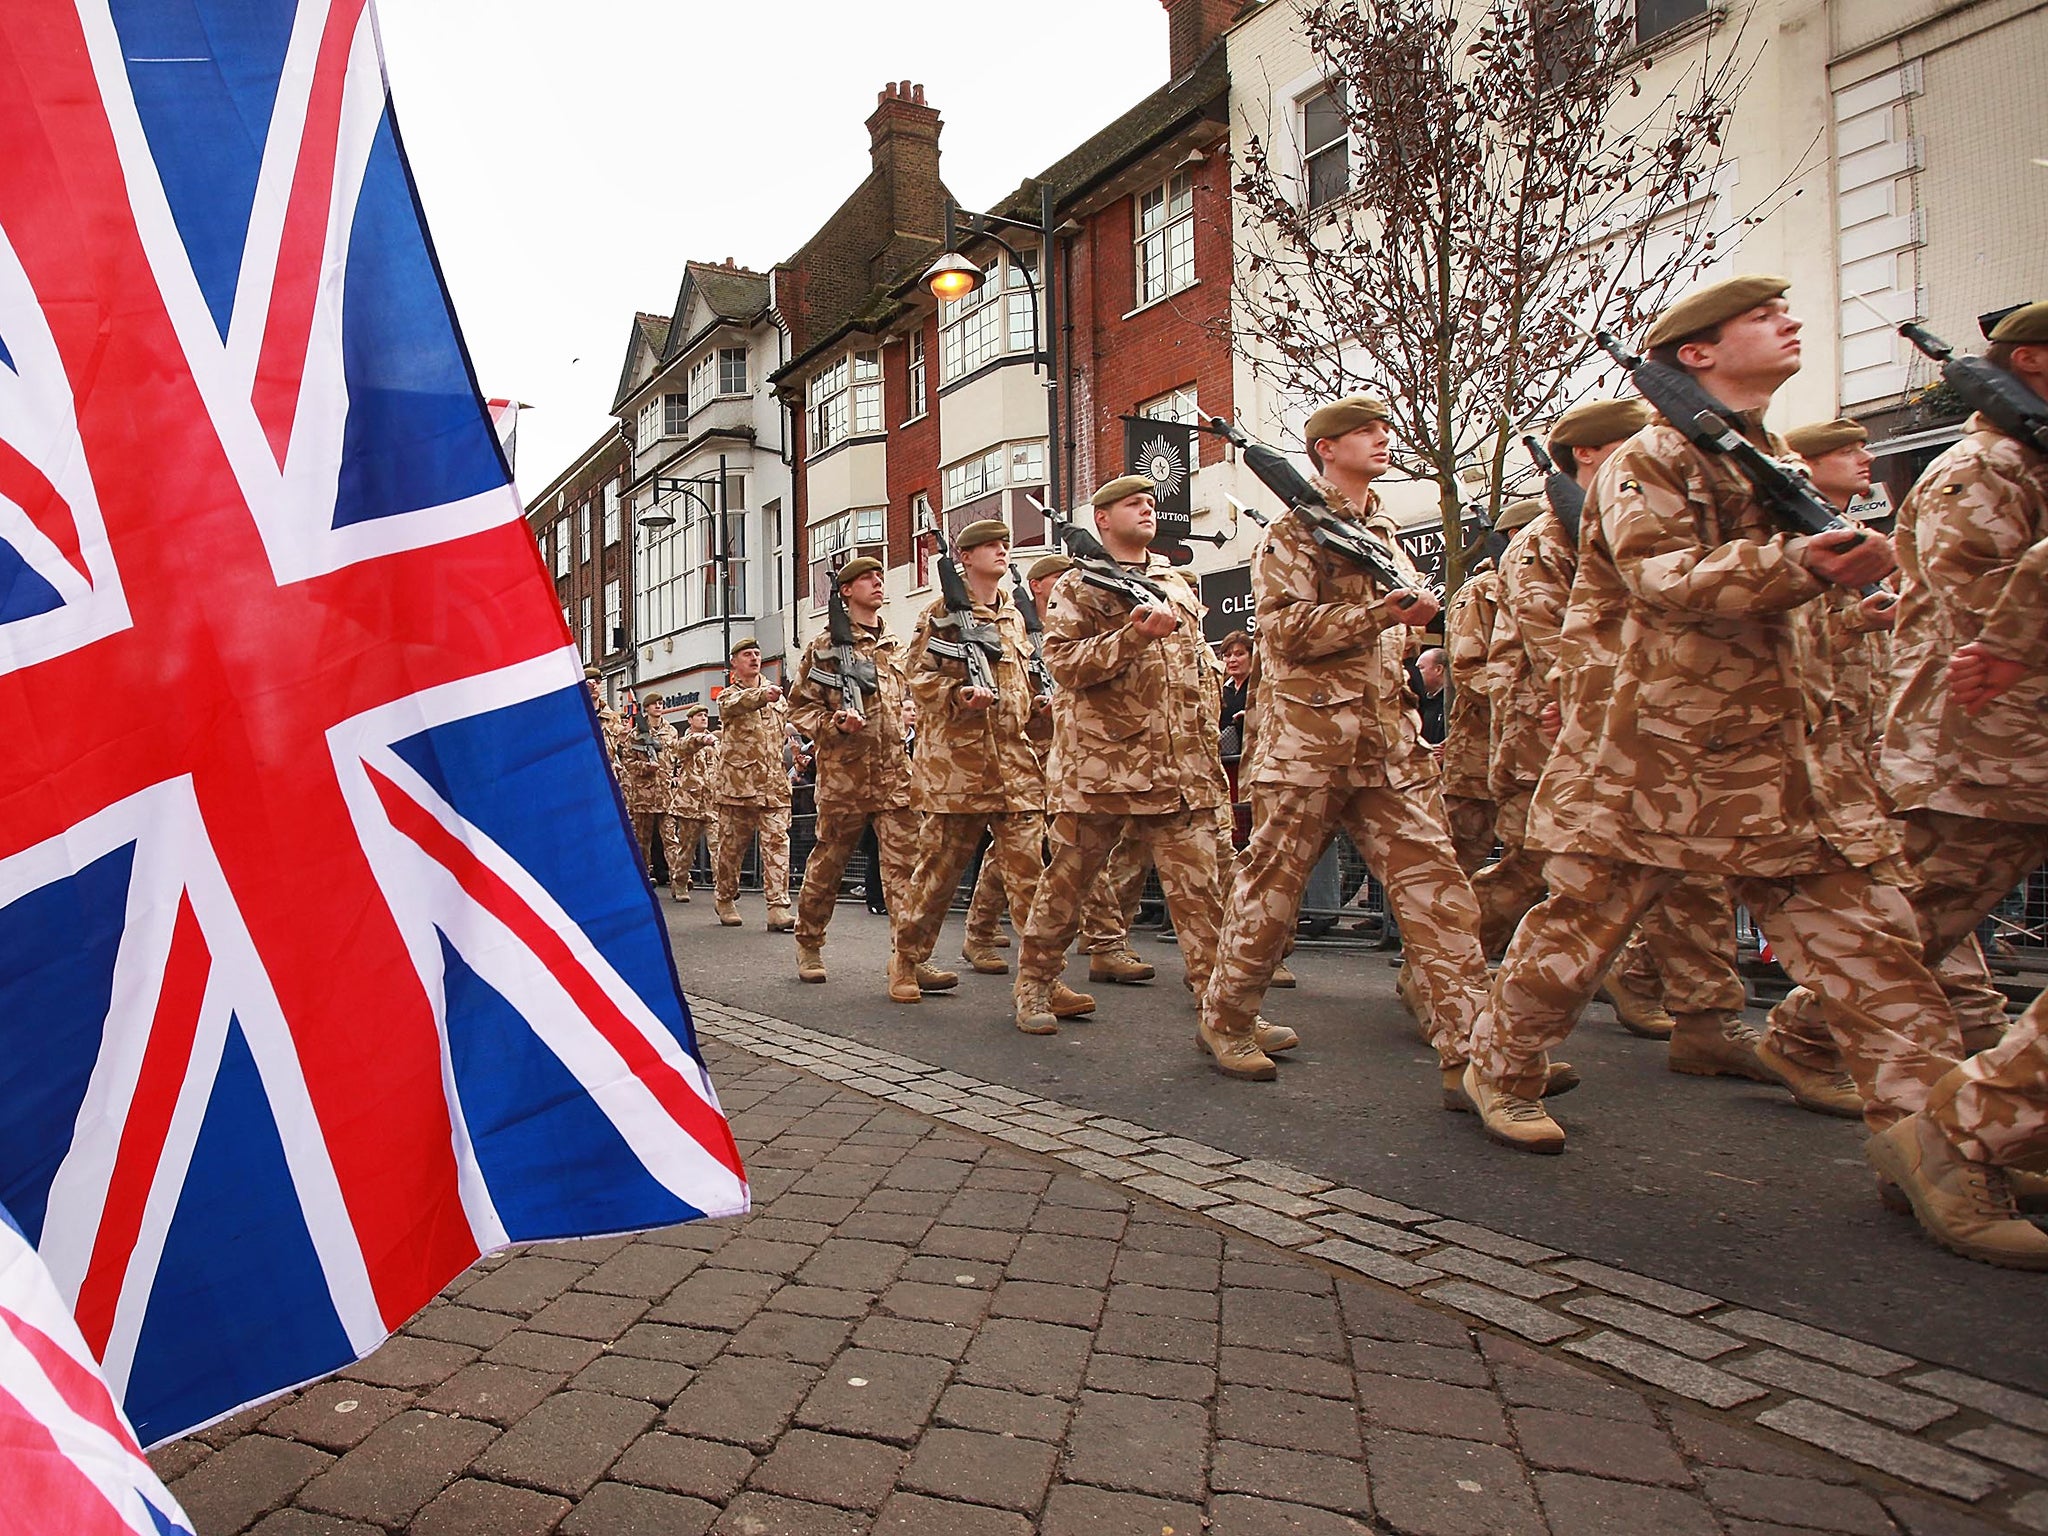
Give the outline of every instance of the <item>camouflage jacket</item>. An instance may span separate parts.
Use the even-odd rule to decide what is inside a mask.
[[[1559,702],[1559,656],[1561,631],[1578,563],[1578,553],[1552,512],[1545,511],[1516,533],[1502,559],[1499,606],[1489,648],[1489,664],[1497,684],[1493,715],[1489,780],[1496,799],[1533,791],[1549,758],[1552,744],[1540,728],[1543,706]]]
[[[822,664],[827,672],[836,672],[837,662],[829,631],[815,636],[802,657],[790,699],[790,721],[813,741],[816,758],[816,798],[819,809],[855,812],[906,808],[909,803],[911,764],[903,749],[902,705],[906,689],[896,637],[881,629],[869,630],[856,626],[856,655],[873,662],[878,686],[866,702],[866,726],[856,732],[841,732],[832,719],[842,706],[838,692],[815,679],[813,669]]]
[[[718,737],[709,731],[695,734],[670,729],[662,753],[662,766],[666,779],[666,798],[661,808],[664,813],[687,818],[706,819],[710,816],[718,763]]]
[[[2040,668],[2048,646],[2048,557],[2038,548],[2048,536],[2048,460],[1991,427],[1982,417],[1971,417],[1966,435],[1930,464],[1906,499],[1896,526],[1902,600],[1893,642],[1895,697],[1884,739],[1881,771],[1898,806],[2033,824],[2048,823],[2048,673]],[[1972,718],[1949,700],[1946,665],[1958,647],[1979,639],[1999,655],[2033,664],[2032,672]]]
[[[1445,619],[1448,661],[1453,693],[1442,754],[1443,794],[1474,799],[1491,799],[1488,778],[1492,705],[1487,690],[1487,657],[1499,591],[1499,572],[1490,567],[1467,580],[1450,603]]]
[[[1051,810],[1144,816],[1218,806],[1228,798],[1218,739],[1219,669],[1201,633],[1201,604],[1165,558],[1154,555],[1144,572],[1171,597],[1180,626],[1162,638],[1147,638],[1130,625],[1131,606],[1068,571],[1050,591],[1044,637],[1047,666],[1059,686],[1059,700],[1048,773]]]
[[[1528,841],[1535,847],[1699,872],[1777,877],[1829,867],[1830,847],[1849,861],[1896,880],[1900,830],[1883,812],[1865,762],[1830,716],[1809,626],[1796,613],[1821,595],[1824,585],[1786,554],[1787,538],[1762,509],[1737,469],[1697,451],[1659,419],[1620,446],[1593,481],[1582,525],[1578,569],[1558,646],[1563,728],[1532,803]],[[1758,443],[1782,457],[1783,445],[1767,435]]]
[[[655,815],[667,809],[667,775],[662,756],[674,730],[664,722],[650,732],[629,728],[622,730],[615,738],[615,755],[628,812]]]
[[[919,811],[964,814],[1043,811],[1046,779],[1038,753],[1028,735],[1034,699],[1026,665],[1029,635],[1004,583],[993,606],[976,604],[975,617],[998,626],[1003,653],[995,668],[998,702],[983,711],[961,707],[957,695],[965,686],[963,664],[932,655],[927,648],[933,621],[946,616],[944,601],[934,601],[921,616],[903,668],[919,710],[917,750],[912,762],[911,803]]]
[[[1812,615],[1818,650],[1825,659],[1827,670],[1826,694],[1847,735],[1863,750],[1874,774],[1877,770],[1885,720],[1891,696],[1891,635],[1862,611],[1858,594],[1832,587],[1821,600],[1800,613]]]
[[[1408,705],[1401,662],[1409,627],[1383,622],[1381,594],[1362,570],[1316,544],[1306,524],[1291,515],[1275,522],[1254,561],[1252,582],[1257,622],[1256,647],[1264,677],[1259,763],[1250,782],[1308,787],[1411,787],[1436,781],[1437,765],[1421,739],[1419,718]],[[1362,514],[1332,484],[1316,481],[1339,516],[1363,523],[1385,543],[1399,568],[1423,585],[1398,543],[1395,526],[1374,495]]]
[[[791,789],[785,759],[787,705],[779,699],[769,699],[770,683],[748,688],[728,685],[718,696],[721,730],[716,783],[716,801],[727,804],[787,805],[791,799]]]

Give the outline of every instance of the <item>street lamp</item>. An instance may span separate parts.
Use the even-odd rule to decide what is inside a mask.
[[[662,498],[683,495],[716,520],[718,535],[713,561],[718,569],[722,639],[725,657],[730,658],[732,646],[731,623],[732,598],[730,540],[730,509],[727,503],[727,455],[720,454],[717,472],[688,477],[665,477],[657,474],[652,480],[653,504],[635,520],[641,527],[657,531],[672,528],[677,518],[662,507]],[[708,496],[703,488],[709,482],[714,493]]]
[[[924,275],[923,283],[939,300],[948,301],[964,297],[981,286],[986,281],[986,273],[963,256],[950,251],[940,257]]]

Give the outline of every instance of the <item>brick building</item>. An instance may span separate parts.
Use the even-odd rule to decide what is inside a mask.
[[[607,431],[528,504],[526,516],[556,587],[567,625],[586,664],[597,664],[604,670],[606,696],[615,700],[630,683],[630,650],[628,626],[632,586],[631,545],[625,534],[622,491],[629,467],[627,448],[616,431]]]

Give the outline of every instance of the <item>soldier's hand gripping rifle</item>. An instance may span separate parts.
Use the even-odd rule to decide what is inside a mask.
[[[1763,452],[1730,424],[1721,405],[1686,370],[1630,353],[1605,329],[1594,337],[1599,346],[1629,372],[1640,395],[1700,451],[1726,459],[1744,476],[1763,509],[1795,535],[1810,536],[1848,531],[1862,537],[1869,531],[1840,515],[1806,478]],[[1864,597],[1892,594],[1873,582],[1859,588]]]
[[[1035,695],[1050,695],[1053,690],[1053,680],[1044,659],[1043,622],[1028,582],[1018,566],[1012,565],[1010,569],[1016,603],[1024,622],[1029,640],[1030,653],[1027,659],[1027,670]]]
[[[1522,440],[1525,449],[1534,464],[1545,476],[1543,487],[1546,501],[1573,544],[1577,545],[1585,500],[1585,491],[1578,481],[1555,464],[1542,444],[1532,435],[1525,435]]]
[[[864,720],[868,714],[868,701],[878,689],[879,679],[874,660],[859,657],[853,624],[838,582],[834,579],[828,608],[828,633],[833,656],[832,671],[813,664],[810,675],[819,685],[837,692],[842,709]]]
[[[962,663],[968,686],[997,696],[995,668],[1002,655],[1001,635],[994,624],[974,617],[974,602],[961,570],[943,533],[934,525],[923,530],[936,541],[939,579],[945,614],[932,621],[932,629],[949,631],[950,638],[935,633],[926,643],[930,654]]]
[[[2010,372],[1979,356],[1957,355],[1952,348],[1917,323],[1900,324],[1897,331],[1927,357],[1941,363],[1943,380],[1975,411],[1985,416],[2002,432],[2042,452],[2048,453],[2048,403]]]
[[[1368,530],[1334,513],[1321,493],[1281,452],[1255,442],[1233,423],[1214,415],[1208,419],[1208,430],[1238,446],[1253,474],[1287,505],[1291,514],[1307,525],[1314,541],[1365,572],[1378,587],[1400,607],[1410,606],[1416,598],[1398,596],[1403,593],[1441,596],[1432,587],[1402,573],[1385,546]]]

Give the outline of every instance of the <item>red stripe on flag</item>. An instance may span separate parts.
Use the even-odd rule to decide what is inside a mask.
[[[122,1131],[114,1167],[90,1259],[74,1311],[83,1336],[96,1357],[104,1357],[119,1300],[182,1088],[188,1075],[202,1003],[210,970],[210,955],[187,895],[181,895],[163,982],[135,1090]]]
[[[654,1049],[557,933],[517,892],[414,800],[372,767],[366,769],[393,826],[451,873],[466,893],[524,943],[567,990],[573,1002],[681,1128],[738,1179],[745,1176],[729,1126]]]
[[[35,1359],[72,1412],[103,1430],[138,1457],[141,1451],[114,1404],[104,1379],[82,1365],[37,1326],[5,1308],[0,1308],[0,1320]]]
[[[75,518],[67,502],[60,496],[46,476],[4,439],[0,437],[0,494],[20,506],[33,526],[51,541],[61,555],[82,577],[90,578],[82,556]]]
[[[10,1393],[0,1387],[0,1461],[7,1473],[5,1498],[0,1498],[0,1536],[125,1536],[133,1536],[133,1529],[64,1451],[50,1430]]]

